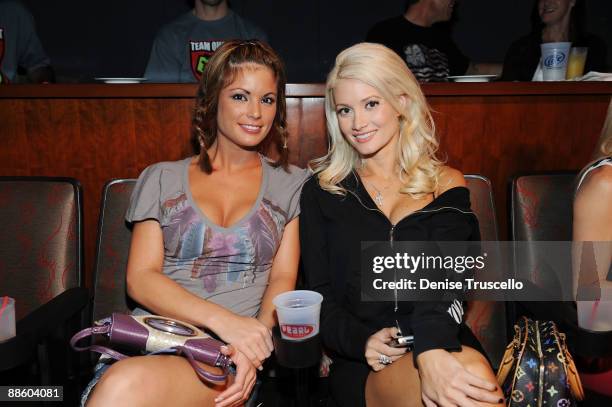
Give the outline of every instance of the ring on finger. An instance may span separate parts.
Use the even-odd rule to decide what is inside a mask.
[[[388,365],[392,363],[392,361],[390,357],[386,355],[382,354],[380,354],[378,360],[380,364],[384,365]]]

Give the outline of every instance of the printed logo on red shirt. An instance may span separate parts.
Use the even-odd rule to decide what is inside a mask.
[[[296,339],[300,339],[304,338],[309,335],[314,331],[314,325],[300,324],[281,324],[281,330],[284,335],[291,338]]]
[[[207,63],[210,58],[214,53],[223,43],[223,41],[196,41],[190,40],[189,43],[191,67],[195,78],[196,78],[199,83]]]

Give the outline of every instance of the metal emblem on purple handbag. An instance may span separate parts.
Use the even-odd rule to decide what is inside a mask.
[[[135,350],[155,353],[159,352],[174,351],[178,354],[186,357],[199,377],[204,380],[216,383],[225,381],[232,362],[230,358],[220,352],[220,348],[224,343],[215,339],[191,324],[165,317],[153,315],[135,316],[117,313],[113,313],[111,317],[102,320],[102,324],[87,328],[74,335],[70,342],[73,349],[77,351],[89,350],[105,354],[116,360],[126,359],[128,356],[105,346],[96,344],[89,346],[77,346],[77,342],[84,338],[97,334],[105,335],[108,339],[109,345],[115,345]],[[223,370],[223,374],[215,374],[207,371],[198,366],[196,361],[212,366],[219,367]]]

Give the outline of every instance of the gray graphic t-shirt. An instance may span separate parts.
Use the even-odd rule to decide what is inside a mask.
[[[226,16],[218,20],[208,21],[201,20],[191,12],[186,13],[163,27],[158,33],[154,41],[147,66],[144,74],[149,82],[173,82],[178,83],[199,82],[209,59],[220,46],[226,41],[234,39],[257,39],[267,42],[267,36],[259,27],[229,10]]]
[[[285,225],[299,214],[299,198],[302,185],[309,175],[308,171],[291,165],[289,174],[281,168],[273,168],[267,159],[262,157],[262,181],[257,199],[249,212],[235,224],[227,228],[212,223],[194,202],[188,185],[188,166],[193,157],[179,161],[154,164],[143,171],[134,189],[126,218],[129,223],[152,219],[159,221],[162,230],[164,243],[164,256],[163,273],[196,295],[220,305],[242,316],[254,317],[258,314],[264,292],[267,286],[273,259],[281,241]]]

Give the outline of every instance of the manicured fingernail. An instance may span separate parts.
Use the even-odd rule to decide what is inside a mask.
[[[258,369],[260,371],[264,370],[263,369],[263,366],[259,366]]]
[[[223,399],[222,397],[218,397],[213,400],[217,403],[223,400]]]

